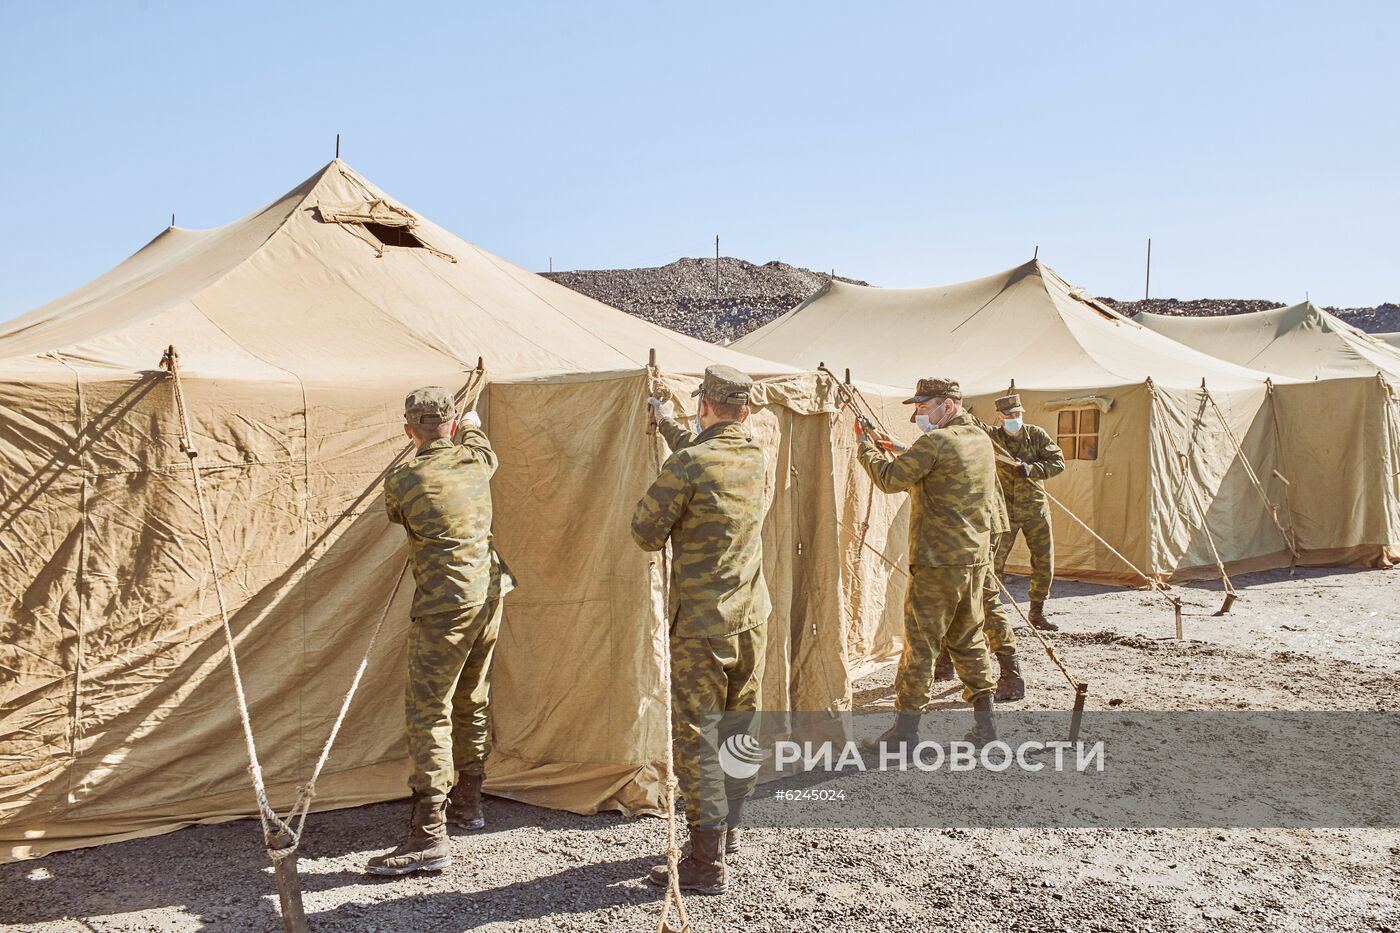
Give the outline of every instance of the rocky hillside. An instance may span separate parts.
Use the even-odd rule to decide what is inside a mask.
[[[776,261],[760,265],[727,256],[719,260],[719,289],[716,293],[715,259],[683,258],[662,267],[632,269],[590,270],[544,273],[546,277],[603,302],[663,326],[711,342],[726,343],[783,314],[818,290],[830,275]],[[1283,306],[1281,302],[1253,299],[1157,299],[1130,301],[1107,298],[1101,299],[1128,316],[1140,311],[1196,316],[1246,313]],[[1363,330],[1374,332],[1400,331],[1400,305],[1387,303],[1374,308],[1330,308],[1326,309]],[[864,285],[863,281],[836,276],[840,281]]]
[[[682,258],[665,266],[639,269],[583,270],[542,274],[550,279],[603,302],[663,326],[719,344],[734,339],[781,315],[821,288],[830,275],[774,261],[759,265],[728,256],[720,259],[717,293],[715,259]],[[863,285],[867,283],[838,276],[839,280]]]

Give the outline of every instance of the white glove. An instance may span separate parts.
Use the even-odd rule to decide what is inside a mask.
[[[478,429],[482,428],[482,420],[476,411],[467,411],[461,419],[463,425]]]
[[[649,397],[646,402],[651,409],[654,420],[659,421],[667,419],[674,419],[675,409],[674,403],[669,400],[663,401],[653,397]]]

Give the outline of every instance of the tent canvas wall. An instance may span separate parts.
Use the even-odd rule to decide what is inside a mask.
[[[996,275],[948,286],[917,289],[882,289],[833,282],[797,308],[736,342],[733,348],[797,366],[830,365],[851,368],[856,376],[888,385],[912,386],[918,377],[936,374],[959,378],[976,414],[992,418],[991,400],[1013,384],[1027,406],[1027,417],[1073,448],[1064,474],[1047,485],[1050,492],[1137,566],[1160,578],[1213,574],[1217,555],[1232,569],[1287,565],[1290,545],[1272,510],[1283,491],[1274,473],[1277,453],[1268,405],[1269,387],[1263,374],[1224,362],[1153,333],[1071,285],[1036,260]],[[1054,508],[1057,571],[1068,576],[1122,582],[1139,581],[1135,573],[1060,510]],[[1011,564],[1025,570],[1025,551],[1019,545]]]
[[[1140,313],[1134,320],[1172,339],[1222,359],[1302,382],[1275,387],[1276,419],[1281,440],[1281,472],[1292,480],[1285,497],[1303,561],[1312,564],[1391,564],[1400,549],[1400,492],[1397,487],[1400,416],[1397,412],[1396,386],[1400,381],[1400,351],[1309,302],[1239,315],[1192,317]]]
[[[211,537],[249,694],[253,726],[274,806],[285,808],[316,759],[378,619],[387,620],[318,790],[317,807],[353,805],[405,794],[401,647],[411,593],[403,534],[382,516],[381,477],[403,448],[400,399],[418,384],[448,385],[481,411],[502,463],[494,483],[496,541],[522,582],[508,602],[495,666],[493,792],[575,811],[655,809],[664,730],[657,659],[664,600],[657,562],[630,542],[629,514],[666,452],[645,430],[644,397],[660,385],[686,390],[709,363],[724,362],[762,378],[754,426],[770,457],[765,561],[775,599],[765,703],[835,710],[849,701],[848,645],[864,643],[862,611],[880,598],[846,593],[837,507],[856,478],[832,466],[841,432],[830,380],[673,334],[518,269],[397,204],[339,160],[261,211],[213,231],[168,230],[110,273],[0,329],[0,534],[6,595],[0,607],[0,661],[10,673],[0,690],[0,857],[21,857],[255,813],[210,569],[170,379],[157,363],[173,344],[215,532]],[[648,349],[656,348],[661,374],[647,369]]]

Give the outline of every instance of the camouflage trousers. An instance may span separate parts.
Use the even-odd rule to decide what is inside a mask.
[[[1004,576],[1005,565],[1018,533],[1023,534],[1030,554],[1031,572],[1029,584],[1029,600],[1042,602],[1048,598],[1053,579],[1054,549],[1050,516],[1047,510],[1037,514],[1013,518],[1010,523],[1010,530],[1001,536],[995,549],[995,566],[998,576]]]
[[[688,823],[708,828],[723,826],[728,816],[728,800],[746,798],[753,790],[755,779],[736,780],[725,775],[719,765],[719,744],[737,732],[746,731],[751,717],[720,714],[753,713],[757,710],[766,649],[766,623],[740,633],[722,637],[670,637],[673,747],[675,769]]]
[[[496,598],[480,606],[412,618],[407,643],[408,675],[406,691],[406,712],[408,747],[413,768],[409,787],[416,793],[448,794],[455,782],[457,772],[483,774],[490,745],[488,717],[489,670],[502,615],[502,601]]]
[[[986,573],[983,590],[984,622],[984,632],[990,649],[995,656],[1015,653],[1017,646],[1016,638],[1002,599],[997,582],[1000,575],[999,569],[995,575],[991,572]],[[996,552],[999,536],[993,536],[992,553]]]
[[[958,676],[964,685],[963,698],[969,701],[981,694],[994,692],[995,684],[983,629],[987,564],[967,566],[911,566],[904,608],[904,643],[895,680],[896,710],[903,712],[925,712],[931,704],[934,690],[933,667],[941,648],[946,645]]]

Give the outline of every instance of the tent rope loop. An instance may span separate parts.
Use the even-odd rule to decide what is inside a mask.
[[[688,933],[690,927],[679,881],[680,848],[677,837],[676,804],[678,781],[675,771],[673,740],[670,639],[666,624],[668,611],[663,608],[659,642],[662,647],[660,679],[664,701],[665,741],[664,762],[665,766],[664,797],[667,824],[665,854],[667,866],[668,883],[661,907],[656,933]],[[661,379],[654,358],[646,367],[648,396],[665,400],[672,395]],[[651,449],[654,471],[659,474],[663,463],[660,433],[654,424],[648,423],[648,432],[651,436]],[[661,583],[665,604],[669,607],[669,562],[665,548],[661,552]],[[673,927],[669,924],[673,907],[679,926]]]

